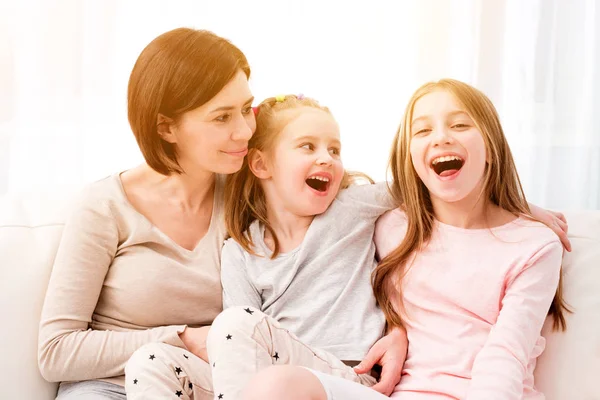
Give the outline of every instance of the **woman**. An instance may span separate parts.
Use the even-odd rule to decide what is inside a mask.
[[[146,343],[163,342],[201,355],[206,328],[222,308],[219,275],[220,249],[225,237],[222,215],[222,175],[235,172],[240,168],[256,124],[251,107],[253,98],[248,85],[250,69],[243,53],[228,41],[209,32],[189,29],[177,29],[159,36],[143,50],[132,71],[128,91],[128,114],[131,127],[146,161],[144,165],[96,182],[88,187],[66,224],[53,269],[42,314],[39,338],[39,364],[42,375],[49,381],[61,381],[58,399],[105,398],[125,399],[123,384],[124,365],[134,352]],[[196,367],[205,372],[203,386],[206,399],[212,398],[209,365],[195,356]]]

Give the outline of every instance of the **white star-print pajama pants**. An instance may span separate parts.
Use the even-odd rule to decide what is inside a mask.
[[[249,307],[233,307],[224,311],[215,319],[208,335],[207,346],[212,375],[215,400],[240,400],[243,389],[257,372],[272,365],[292,365],[305,367],[370,387],[376,383],[376,379],[369,374],[357,375],[352,368],[328,352],[311,347],[301,342],[296,336],[280,326],[277,321],[256,309]]]
[[[127,363],[125,370],[125,388],[128,400],[180,399],[185,400],[210,400],[214,398],[212,387],[211,372],[208,363],[184,349],[163,343],[152,343],[143,346],[134,353]]]

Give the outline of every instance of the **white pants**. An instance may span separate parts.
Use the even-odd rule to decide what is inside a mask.
[[[308,368],[306,368],[318,378],[325,390],[328,400],[382,400],[389,399],[388,397],[368,387],[352,381]]]
[[[128,400],[161,400],[165,399],[182,400],[212,400],[213,396],[210,369],[207,363],[187,350],[163,343],[151,343],[143,346],[135,352],[129,360],[125,368],[126,382],[125,387]]]
[[[292,365],[306,367],[340,377],[340,379],[356,383],[358,387],[373,386],[377,380],[369,374],[358,374],[349,366],[330,353],[303,343],[296,336],[280,326],[276,320],[256,309],[245,307],[232,307],[222,312],[213,322],[207,340],[207,349],[211,367],[215,399],[239,399],[244,388],[254,375],[261,370],[273,365]]]

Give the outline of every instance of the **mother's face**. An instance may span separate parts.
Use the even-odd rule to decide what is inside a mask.
[[[236,172],[241,168],[243,159],[247,153],[248,142],[256,128],[255,117],[251,107],[253,99],[245,73],[240,70],[220,92],[208,102],[197,108],[183,114],[176,123],[169,126],[169,135],[162,135],[164,139],[176,145],[178,162],[185,172],[189,174],[205,171],[223,174],[230,174]]]

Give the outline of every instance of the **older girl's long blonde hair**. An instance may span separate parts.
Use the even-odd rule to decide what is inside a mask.
[[[266,152],[273,148],[280,133],[297,115],[292,112],[283,113],[283,111],[293,111],[302,112],[302,108],[307,107],[315,108],[331,114],[328,108],[319,104],[316,100],[308,97],[292,95],[267,98],[255,109],[257,128],[248,145],[249,151],[240,171],[228,176],[225,187],[225,220],[228,234],[250,254],[256,254],[253,249],[254,243],[248,233],[249,228],[253,221],[258,220],[272,236],[274,241],[274,250],[270,258],[276,257],[279,253],[279,243],[276,235],[267,217],[267,205],[264,191],[259,180],[250,169],[248,162],[256,151]],[[344,188],[359,178],[365,178],[372,182],[365,174],[344,172],[340,188]]]
[[[403,120],[395,136],[390,156],[389,165],[392,175],[390,190],[396,205],[405,211],[408,222],[407,231],[403,241],[398,247],[381,261],[373,273],[373,287],[378,302],[391,326],[402,326],[402,318],[391,303],[392,295],[402,311],[402,279],[408,268],[407,264],[413,254],[424,247],[431,237],[434,223],[434,213],[428,190],[419,177],[413,165],[410,153],[411,125],[415,103],[424,96],[435,91],[443,90],[453,94],[462,105],[483,136],[487,152],[488,164],[485,172],[482,196],[498,206],[516,215],[524,215],[532,218],[521,184],[509,146],[503,132],[496,109],[486,95],[468,84],[453,79],[444,79],[437,82],[430,82],[418,88],[407,105]],[[566,326],[564,313],[568,311],[562,295],[562,274],[557,291],[549,312],[554,318],[554,328],[564,330]]]

